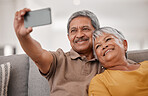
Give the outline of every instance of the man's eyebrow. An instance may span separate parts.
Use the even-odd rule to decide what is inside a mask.
[[[84,25],[86,26],[81,26],[84,27],[90,27],[88,26]]]
[[[76,29],[76,27],[72,27],[69,29]]]
[[[85,28],[85,27],[89,28],[89,26],[85,25],[80,28]],[[77,28],[75,27],[71,27],[70,30],[75,29]]]

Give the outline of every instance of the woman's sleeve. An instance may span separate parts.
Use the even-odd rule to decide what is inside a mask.
[[[89,95],[90,96],[111,96],[111,95],[108,90],[107,88],[102,81],[98,78],[94,77],[91,81],[89,87],[89,93],[88,91]]]

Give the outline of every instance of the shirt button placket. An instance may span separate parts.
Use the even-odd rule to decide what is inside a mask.
[[[84,66],[85,66],[84,69],[85,75],[87,75],[91,72],[89,72],[90,67],[89,69],[89,63],[87,61]]]

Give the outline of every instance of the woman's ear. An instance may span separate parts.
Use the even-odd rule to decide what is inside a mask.
[[[127,51],[128,45],[127,40],[124,40],[123,43],[125,51]]]

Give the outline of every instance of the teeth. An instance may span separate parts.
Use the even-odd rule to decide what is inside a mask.
[[[105,55],[110,51],[112,50],[107,50],[105,53]]]
[[[76,43],[82,43],[86,41],[84,41],[79,41]]]
[[[81,41],[77,41],[79,42],[83,42],[82,39]]]

